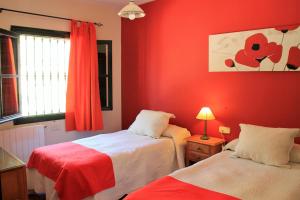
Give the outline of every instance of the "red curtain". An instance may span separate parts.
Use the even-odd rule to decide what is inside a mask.
[[[90,23],[79,23],[73,20],[71,23],[71,37],[70,35],[71,43],[68,79],[66,105],[66,112],[65,116],[66,120],[66,130],[69,131],[73,130],[84,131],[92,130],[94,131],[103,129],[103,125],[98,78],[98,61],[96,41],[96,33],[94,24]]]
[[[15,114],[20,111],[19,110],[18,102],[17,87],[17,79],[12,77],[10,78],[2,78],[2,96],[3,106],[2,111],[4,116]],[[12,41],[13,40],[9,37],[5,37],[1,38],[1,73],[3,74],[7,74],[16,75],[16,71],[14,55],[14,51]]]

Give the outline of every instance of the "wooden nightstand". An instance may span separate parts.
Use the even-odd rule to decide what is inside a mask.
[[[207,140],[202,140],[200,139],[201,135],[194,135],[186,139],[188,140],[187,141],[186,152],[185,160],[186,162],[186,166],[188,166],[199,161],[207,158],[213,155],[222,151],[222,144],[226,141],[224,140],[219,138],[211,137]]]
[[[7,152],[0,147],[0,181],[1,185],[0,196],[1,194],[0,199],[7,200],[13,200],[17,199],[22,200],[27,200],[27,193],[26,172],[26,167],[24,163],[13,155]]]

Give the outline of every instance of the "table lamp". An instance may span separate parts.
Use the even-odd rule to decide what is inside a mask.
[[[202,107],[200,111],[196,117],[196,119],[204,120],[205,124],[204,129],[204,133],[202,137],[200,138],[203,140],[207,140],[210,138],[207,135],[207,120],[214,120],[215,118],[215,117],[210,108],[208,107]]]

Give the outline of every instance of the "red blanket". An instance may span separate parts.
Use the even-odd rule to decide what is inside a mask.
[[[43,175],[51,179],[55,182],[55,190],[57,191],[58,195],[61,200],[79,200],[95,194],[105,189],[112,188],[115,184],[115,180],[111,158],[107,155],[81,145],[70,142],[42,147],[34,150],[28,162],[28,168],[35,168]]]
[[[227,195],[201,188],[188,183],[183,182],[169,176],[167,176],[158,180],[131,194],[124,199],[127,200],[184,200],[182,199],[191,200],[237,200],[237,198],[233,197]]]

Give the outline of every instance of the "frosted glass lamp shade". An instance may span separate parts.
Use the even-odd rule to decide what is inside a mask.
[[[196,117],[196,119],[205,120],[214,120],[215,118],[215,117],[210,108],[208,107],[202,107],[200,111]]]
[[[133,0],[131,0],[128,5],[127,5],[123,8],[121,10],[118,14],[120,17],[129,18],[131,20],[133,20],[137,18],[141,18],[145,16],[145,12],[136,4],[135,3]]]

